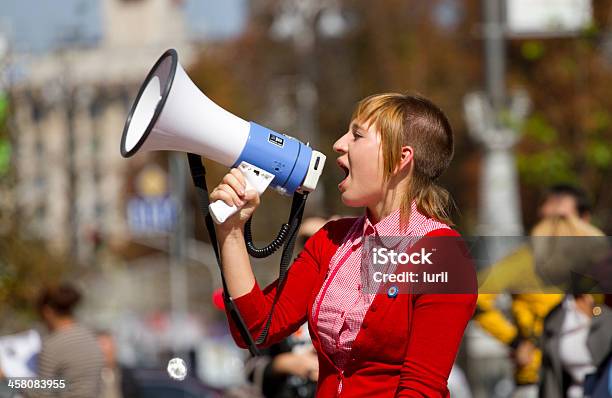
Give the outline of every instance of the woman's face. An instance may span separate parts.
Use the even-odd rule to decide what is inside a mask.
[[[340,154],[337,160],[337,164],[345,172],[346,176],[340,183],[338,187],[342,195],[342,200],[345,205],[352,207],[365,207],[372,206],[383,200],[384,189],[383,160],[380,135],[373,125],[359,123],[354,120],[350,123],[349,131],[334,143],[333,149]]]

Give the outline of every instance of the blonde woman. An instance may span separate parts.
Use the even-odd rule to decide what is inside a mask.
[[[271,344],[289,335],[306,321],[319,359],[317,396],[370,397],[448,397],[447,380],[466,325],[474,312],[476,294],[400,294],[383,291],[375,295],[362,288],[362,259],[365,239],[372,237],[397,236],[413,237],[456,236],[447,213],[448,193],[434,183],[449,165],[453,152],[453,137],[451,127],[444,113],[429,100],[416,96],[389,93],[367,97],[358,104],[348,130],[333,146],[338,155],[337,164],[347,175],[338,186],[344,205],[364,208],[364,216],[330,221],[312,237],[291,267],[275,308],[266,344]],[[260,203],[256,192],[246,191],[244,180],[239,171],[233,169],[211,193],[211,201],[220,200],[243,207],[238,213],[217,228],[228,289],[252,334],[256,337],[261,332],[276,294],[277,284],[273,283],[262,291],[254,278],[243,237],[244,225]],[[245,346],[234,324],[230,321],[233,335],[239,345]]]

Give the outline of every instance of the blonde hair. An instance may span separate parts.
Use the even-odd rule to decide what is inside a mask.
[[[451,204],[450,193],[435,183],[438,178],[447,168],[453,156],[453,136],[450,124],[444,113],[430,101],[420,96],[392,93],[385,93],[370,96],[360,101],[352,117],[355,121],[376,126],[381,136],[385,181],[389,180],[401,160],[401,146],[412,146],[414,153],[410,187],[402,199],[401,212],[403,223],[408,219],[413,200],[420,213],[452,226],[449,208]]]
[[[589,275],[593,270],[592,266],[601,262],[609,252],[609,243],[604,233],[593,225],[575,216],[550,217],[543,220],[536,225],[531,232],[531,247],[533,253],[536,273],[546,282],[556,284],[574,283],[579,275]],[[579,290],[574,293],[583,293],[585,286],[567,285]]]

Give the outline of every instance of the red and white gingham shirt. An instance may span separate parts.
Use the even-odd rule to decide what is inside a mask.
[[[352,345],[359,331],[364,318],[375,296],[373,290],[367,289],[365,293],[362,284],[362,251],[364,238],[374,234],[378,237],[403,236],[421,237],[434,230],[448,227],[447,225],[425,216],[419,212],[413,202],[407,227],[403,233],[400,227],[400,210],[398,209],[375,225],[371,224],[366,215],[358,218],[350,229],[331,261],[326,279],[316,298],[313,308],[313,319],[316,324],[322,347],[339,369],[343,370],[349,358]]]

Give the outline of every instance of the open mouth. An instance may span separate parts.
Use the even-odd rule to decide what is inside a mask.
[[[344,173],[344,177],[342,181],[338,184],[339,188],[345,183],[349,175],[349,168],[343,164],[343,163],[338,160],[337,163],[340,168]]]
[[[344,178],[348,177],[349,173],[349,169],[347,167],[343,166],[341,166],[341,168],[345,175],[344,174]]]

